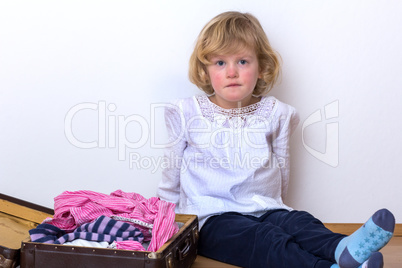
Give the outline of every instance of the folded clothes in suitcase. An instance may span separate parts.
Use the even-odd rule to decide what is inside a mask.
[[[28,231],[34,228],[46,218],[52,216],[53,210],[48,208],[24,201],[4,194],[0,194],[0,268],[13,268],[18,266],[20,261],[20,253],[21,241],[29,237]]]
[[[176,222],[183,223],[179,231],[160,248],[156,252],[142,251],[134,251],[113,249],[84,247],[37,243],[28,241],[22,241],[21,254],[21,268],[28,267],[44,268],[45,267],[56,267],[71,268],[86,267],[90,268],[95,267],[123,267],[166,268],[171,268],[176,267],[183,268],[187,268],[191,266],[195,259],[197,254],[198,232],[198,221],[197,216],[192,215],[176,214]]]

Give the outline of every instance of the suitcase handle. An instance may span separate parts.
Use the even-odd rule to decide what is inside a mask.
[[[180,261],[184,260],[186,256],[187,256],[190,251],[191,245],[191,240],[190,233],[185,240],[184,242],[184,246],[180,249],[181,248],[177,248],[178,256]]]

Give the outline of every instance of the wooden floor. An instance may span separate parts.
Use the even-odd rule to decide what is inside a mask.
[[[402,268],[402,237],[393,237],[386,247],[384,247],[381,251],[384,257],[384,268]],[[233,268],[238,266],[229,265],[222,263],[200,256],[198,256],[196,260],[192,266],[192,268],[228,268],[232,267]]]
[[[383,253],[384,259],[384,267],[387,268],[398,268],[402,267],[402,237],[398,236],[400,237],[393,237],[391,240],[381,251]]]

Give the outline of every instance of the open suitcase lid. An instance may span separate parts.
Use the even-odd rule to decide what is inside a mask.
[[[52,217],[53,213],[52,209],[35,204],[9,196],[0,193],[0,267],[15,267],[19,264],[21,241],[29,237],[28,231],[34,228],[43,221],[46,217]]]

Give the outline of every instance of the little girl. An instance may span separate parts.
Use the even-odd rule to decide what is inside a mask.
[[[165,115],[170,141],[166,155],[169,160],[163,172],[163,178],[159,186],[158,196],[162,199],[175,203],[177,213],[198,215],[200,225],[199,254],[224,262],[243,267],[299,268],[304,267],[363,267],[376,268],[384,266],[382,254],[378,252],[392,237],[395,223],[394,216],[386,209],[379,210],[358,230],[350,236],[334,233],[324,227],[322,223],[307,212],[293,210],[282,202],[287,192],[289,177],[289,140],[300,119],[294,108],[267,94],[277,80],[280,70],[278,56],[272,48],[258,20],[253,15],[234,12],[227,12],[214,17],[201,31],[190,61],[190,80],[207,94],[180,100],[166,108]]]

